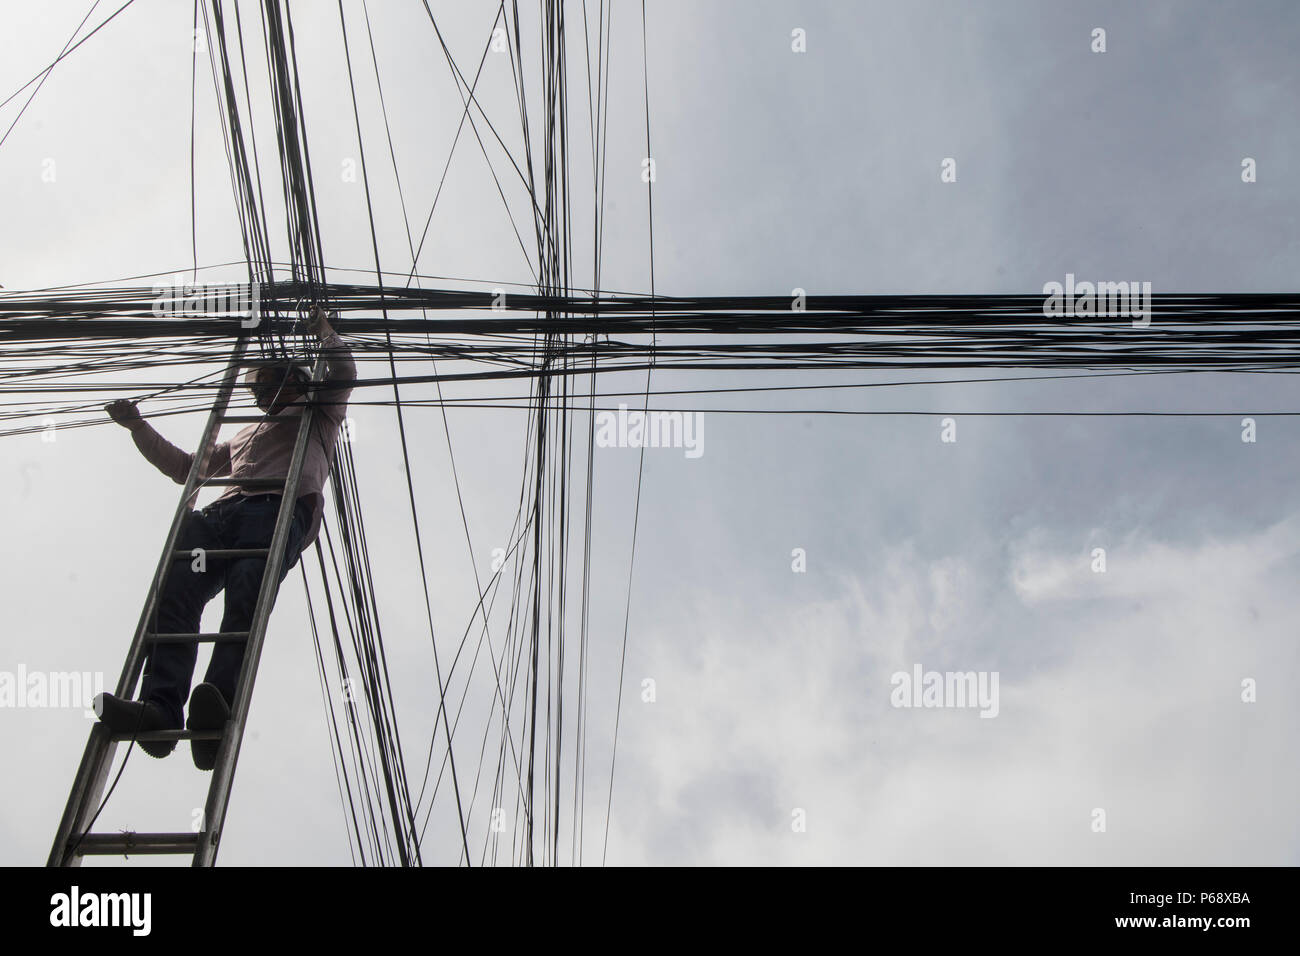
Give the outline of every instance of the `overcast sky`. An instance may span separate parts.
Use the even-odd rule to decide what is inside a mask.
[[[1300,589],[1300,420],[1265,413],[1300,410],[1300,392],[1287,376],[1210,374],[678,398],[681,408],[928,410],[925,416],[705,414],[704,455],[650,449],[645,462],[608,858],[610,864],[1297,864]],[[661,294],[1032,293],[1066,277],[1150,281],[1155,292],[1294,291],[1300,259],[1300,133],[1295,122],[1300,11],[1293,2],[649,2],[646,39],[654,182],[655,289]],[[189,268],[191,4],[139,0],[56,69],[0,150],[0,284],[10,291]],[[6,610],[0,669],[103,671],[114,684],[179,493],[107,419],[104,427],[0,439],[8,532],[0,556]],[[298,569],[292,571],[272,619],[221,850],[222,864],[348,864],[350,858]],[[355,454],[409,774],[420,779],[437,706],[393,409],[356,407]],[[441,179],[462,106],[422,4],[391,1],[369,7],[403,191],[418,231]],[[584,863],[600,861],[638,454],[615,447],[596,451],[589,756]],[[293,5],[326,263],[373,269],[364,193],[339,173],[357,151],[336,6]],[[0,863],[44,862],[89,726],[78,711],[1,709]],[[603,288],[649,291],[640,5],[614,2]],[[419,265],[432,287],[528,286],[531,272],[474,141],[457,146]],[[409,410],[407,420],[439,647],[452,652],[475,607],[474,581],[438,411]],[[517,410],[448,411],[476,565],[484,573],[517,508],[525,419]],[[186,830],[207,786],[183,747],[161,764],[137,752],[97,829]],[[236,261],[243,256],[211,82],[200,59],[195,187],[199,264]],[[7,96],[56,56],[90,3],[5,4],[0,12],[0,94]],[[384,267],[411,266],[372,76],[362,68],[357,85]],[[891,707],[891,674],[923,669],[999,674],[999,712]],[[569,4],[570,35],[578,285],[590,285],[590,167],[580,3]],[[453,56],[470,72],[486,44],[497,4],[430,2]],[[882,375],[656,372],[660,388],[882,381]],[[1240,418],[991,418],[980,411],[1196,410],[1254,415],[1258,441],[1242,442]],[[482,103],[512,149],[522,139],[506,57],[488,55]],[[454,865],[460,842],[450,795],[439,793],[423,859]],[[190,448],[204,423],[199,414],[160,423],[169,439]],[[365,28],[359,4],[345,3],[355,68]],[[531,250],[525,194],[514,188],[508,205]],[[535,10],[523,24],[537,88]],[[643,377],[607,377],[605,390],[643,388]],[[479,740],[468,736],[457,762],[475,767]],[[940,419],[951,415],[958,441],[940,441]],[[943,159],[956,159],[957,182],[940,182]],[[1242,183],[1243,158],[1257,161],[1257,182]],[[0,110],[1,136],[25,96]],[[806,53],[792,51],[792,30],[806,30]]]

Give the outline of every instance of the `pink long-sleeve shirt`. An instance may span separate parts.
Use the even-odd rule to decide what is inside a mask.
[[[323,486],[329,476],[331,459],[346,413],[346,404],[356,377],[356,366],[347,345],[334,333],[321,340],[327,362],[323,382],[336,386],[315,392],[318,402],[300,478],[298,497],[311,500],[311,521],[302,547],[310,546],[319,532],[324,506]],[[240,430],[230,441],[217,443],[201,478],[222,477],[261,479],[287,477],[303,406],[292,406]],[[185,484],[195,456],[170,443],[142,418],[132,429],[133,440],[143,456],[177,484]],[[266,489],[251,488],[246,490],[236,484],[215,500],[267,493]]]

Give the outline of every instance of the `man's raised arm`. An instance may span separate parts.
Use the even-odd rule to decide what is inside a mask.
[[[106,405],[105,409],[114,421],[130,430],[135,444],[143,456],[161,472],[178,484],[184,484],[193,465],[194,455],[184,451],[170,443],[142,418],[135,404],[125,400],[117,400]],[[202,479],[228,474],[231,466],[229,443],[222,442],[216,445]]]
[[[338,335],[329,322],[325,311],[317,305],[308,319],[308,325],[321,341],[327,364],[323,381],[335,386],[323,392],[324,405],[339,409],[341,415],[342,408],[346,403],[352,390],[350,383],[355,382],[357,375],[356,366],[349,347]]]

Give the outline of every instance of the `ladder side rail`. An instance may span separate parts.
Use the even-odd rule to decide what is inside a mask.
[[[232,351],[231,360],[204,429],[199,451],[195,456],[140,618],[115,694],[120,697],[130,697],[143,666],[144,637],[157,604],[159,593],[171,565],[182,522],[197,497],[199,477],[209,461],[223,413],[229,402],[240,370],[240,361],[249,341],[241,332]],[[92,727],[46,866],[75,866],[80,864],[80,855],[70,852],[73,836],[83,834],[98,806],[117,745],[104,725],[97,723]]]
[[[315,413],[314,393],[309,389],[287,475],[257,602],[250,628],[227,729],[220,744],[204,812],[203,827],[193,862],[194,867],[213,866],[223,828],[239,752],[250,706],[254,683],[266,630],[279,588],[279,574],[298,496],[297,492],[311,436]],[[319,384],[326,366],[325,349],[317,359],[311,378],[312,385]]]
[[[173,556],[184,520],[194,505],[202,487],[200,477],[208,465],[216,443],[215,439],[221,427],[223,415],[230,401],[242,367],[241,360],[249,340],[241,333],[232,352],[231,361],[218,391],[217,398],[207,421],[185,485],[181,502],[177,508],[135,637],[117,688],[117,697],[130,697],[143,667],[145,636],[150,631],[149,622],[156,612],[165,579],[175,560]]]

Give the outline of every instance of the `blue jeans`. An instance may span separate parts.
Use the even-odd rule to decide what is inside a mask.
[[[264,558],[207,559],[205,571],[193,571],[192,558],[176,559],[168,570],[157,609],[155,630],[160,633],[199,633],[203,608],[223,587],[226,593],[221,632],[249,631],[266,565]],[[264,494],[217,501],[185,517],[176,547],[187,552],[199,547],[206,550],[269,548],[282,495]],[[140,699],[156,702],[178,728],[183,722],[183,706],[188,697],[197,657],[197,644],[190,643],[154,645],[146,660]],[[217,642],[204,680],[217,686],[228,703],[232,702],[245,650],[244,642]],[[301,497],[296,504],[280,572],[281,583],[298,558],[310,520],[310,502]]]

